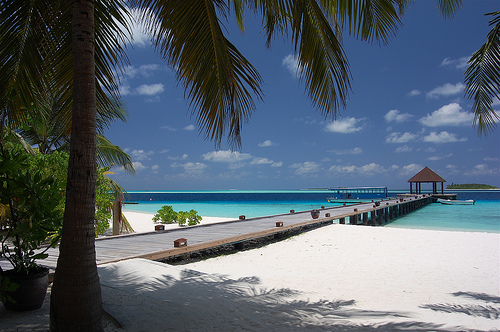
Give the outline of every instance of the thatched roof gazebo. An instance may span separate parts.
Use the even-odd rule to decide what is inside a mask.
[[[433,185],[432,194],[438,194],[437,189],[437,183],[441,182],[441,194],[444,194],[444,182],[447,182],[443,178],[426,166],[424,169],[423,169],[409,180],[408,181],[410,184],[410,194],[421,194],[421,183],[432,183]],[[415,192],[413,192],[413,183],[415,183]]]

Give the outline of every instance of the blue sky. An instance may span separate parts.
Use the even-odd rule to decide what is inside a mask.
[[[129,115],[126,123],[115,123],[104,133],[113,143],[119,145],[133,157],[137,175],[131,175],[116,167],[112,177],[127,190],[165,190],[296,189],[343,186],[387,186],[393,189],[409,189],[407,180],[427,165],[450,183],[484,183],[500,186],[500,129],[480,138],[472,124],[471,101],[464,97],[464,73],[467,60],[484,42],[490,28],[485,13],[499,10],[498,1],[482,0],[467,1],[454,18],[445,20],[439,13],[434,1],[422,0],[413,4],[403,18],[403,26],[385,47],[360,41],[344,33],[344,45],[352,75],[352,88],[347,107],[341,110],[335,121],[326,118],[313,107],[296,73],[292,44],[276,38],[268,50],[265,46],[265,37],[260,31],[260,18],[247,10],[245,22],[246,28],[243,36],[236,27],[232,16],[226,24],[228,37],[260,72],[264,81],[264,101],[257,101],[257,109],[242,131],[242,149],[233,152],[224,141],[219,151],[196,127],[196,118],[192,115],[182,87],[176,80],[174,71],[153,52],[147,39],[137,32],[133,46],[128,52],[130,63],[121,80],[121,93]]]

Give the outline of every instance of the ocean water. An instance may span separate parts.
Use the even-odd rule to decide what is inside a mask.
[[[230,190],[226,191],[130,191],[126,202],[134,202],[139,204],[124,204],[124,210],[150,213],[153,214],[164,205],[171,205],[175,211],[188,211],[194,208],[200,216],[232,218],[237,219],[241,214],[249,218],[288,213],[292,209],[296,211],[310,210],[315,208],[335,206],[340,204],[328,203],[327,198],[331,196],[331,192],[324,190],[292,190],[270,191],[251,191]],[[454,206],[435,203],[396,219],[384,227],[393,227],[423,229],[435,229],[484,232],[500,232],[500,190],[493,191],[452,191],[458,194],[458,199],[473,199],[477,201],[475,205]],[[393,196],[406,191],[390,190],[388,195]]]

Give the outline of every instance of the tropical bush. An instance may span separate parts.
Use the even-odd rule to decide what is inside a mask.
[[[186,225],[191,226],[199,224],[202,218],[202,217],[198,215],[198,212],[192,209],[188,212],[184,211],[175,212],[171,206],[164,206],[160,208],[154,216],[153,219],[154,222],[160,222],[168,224],[177,223],[181,226],[185,226]]]

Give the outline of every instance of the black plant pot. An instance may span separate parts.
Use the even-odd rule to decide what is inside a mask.
[[[2,301],[6,309],[16,311],[25,311],[39,309],[43,304],[46,294],[48,286],[48,280],[49,268],[39,268],[41,269],[29,274],[20,274],[12,270],[3,271],[2,276],[9,278],[11,283],[15,283],[20,286],[14,291],[4,293],[9,296],[16,302],[6,301]]]
[[[311,215],[313,219],[315,219],[319,218],[320,214],[320,211],[318,210],[311,210]]]

